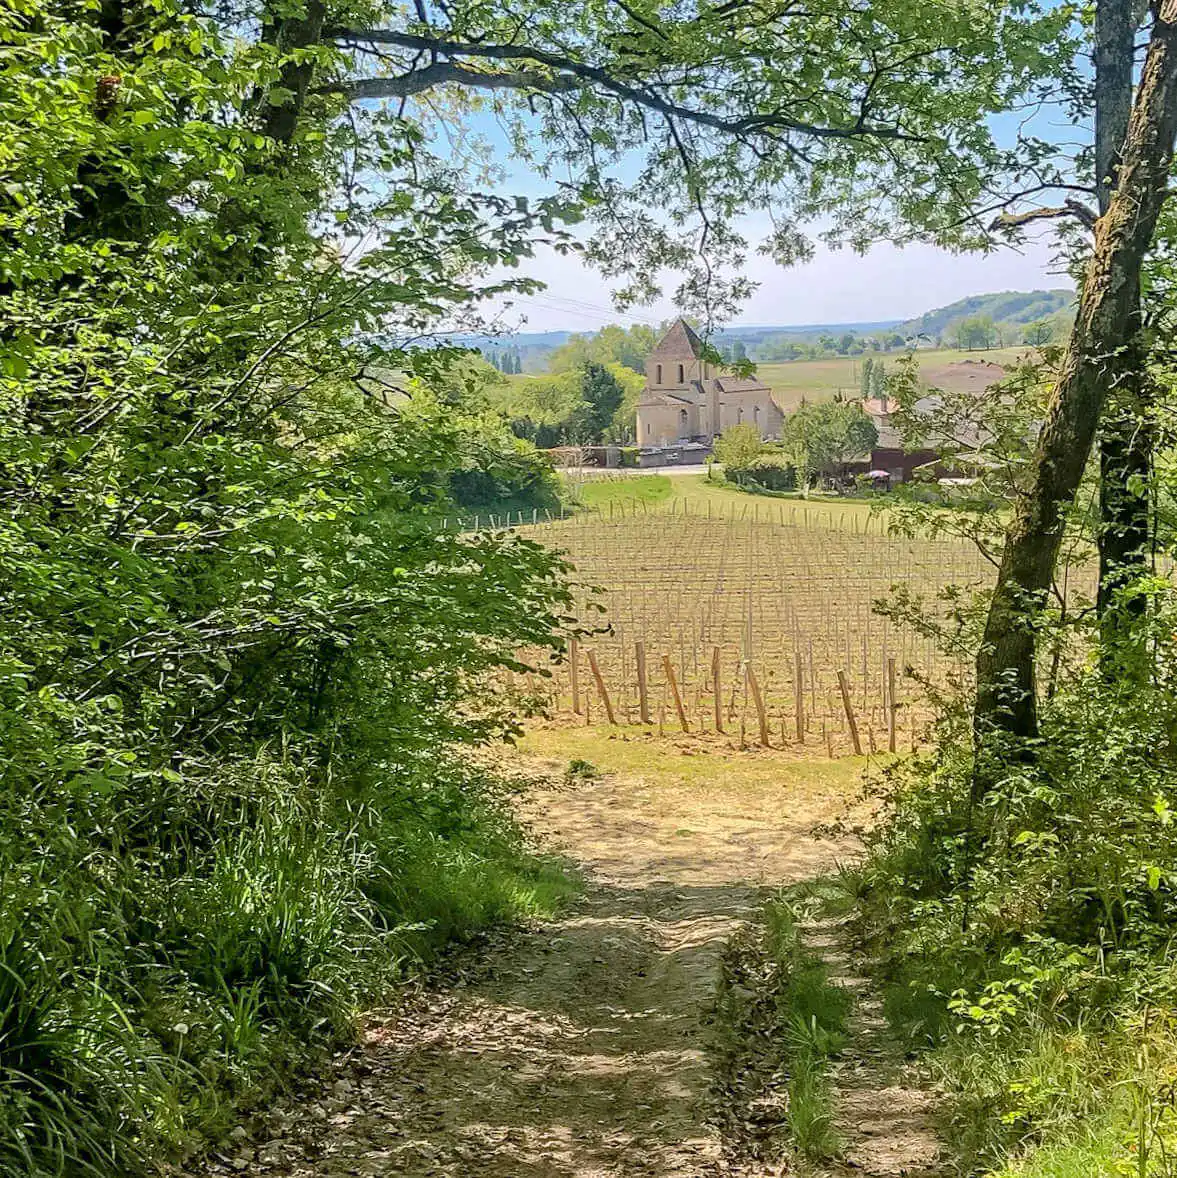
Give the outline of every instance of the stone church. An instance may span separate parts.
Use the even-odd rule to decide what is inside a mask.
[[[641,447],[668,446],[690,441],[708,444],[733,424],[752,423],[764,438],[779,437],[785,414],[768,387],[756,379],[715,374],[714,367],[703,359],[703,343],[688,324],[679,318],[649,355],[646,364],[646,384],[637,407],[637,442]]]

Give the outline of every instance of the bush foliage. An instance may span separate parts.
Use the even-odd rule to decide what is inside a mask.
[[[512,535],[457,531],[459,509],[504,496],[554,494],[553,472],[503,427],[443,403],[453,351],[407,346],[424,323],[475,298],[481,270],[516,258],[533,213],[428,183],[429,165],[404,128],[313,123],[296,142],[254,97],[286,74],[273,39],[249,47],[167,0],[144,7],[23,4],[0,12],[0,121],[8,130],[0,223],[0,894],[0,1175],[132,1174],[221,1131],[233,1106],[276,1084],[441,939],[548,904],[561,885],[525,854],[492,788],[454,750],[511,731],[511,709],[487,685],[521,646],[560,647],[554,635],[568,600],[560,559]],[[418,204],[342,182],[373,167],[417,175]],[[345,258],[345,244],[370,234],[379,244]]]
[[[995,785],[975,797],[968,717],[957,706],[947,710],[934,749],[896,772],[885,792],[887,817],[870,837],[870,855],[854,882],[888,982],[891,1013],[917,1046],[934,1046],[934,1058],[954,1096],[953,1113],[965,1163],[1010,1174],[1128,1173],[1142,1154],[1154,1158],[1139,1173],[1168,1173],[1159,1160],[1177,1138],[1171,1079],[1175,1059],[1172,1019],[1177,990],[1171,950],[1177,923],[1177,744],[1177,656],[1173,643],[1177,603],[1169,586],[1157,582],[1135,660],[1148,660],[1149,675],[1085,666],[1066,676],[1043,708],[1041,736],[1034,760],[1008,757]]]

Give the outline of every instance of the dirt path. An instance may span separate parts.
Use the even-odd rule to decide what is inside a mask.
[[[387,1022],[373,1021],[363,1044],[320,1097],[277,1112],[269,1141],[245,1143],[214,1172],[313,1178],[371,1175],[452,1178],[685,1178],[784,1173],[778,1166],[746,1169],[727,1147],[712,1108],[715,1097],[707,1017],[724,948],[734,933],[753,915],[766,887],[807,877],[832,862],[838,848],[813,836],[813,824],[834,816],[842,804],[838,789],[783,792],[716,780],[703,791],[625,774],[598,781],[535,792],[526,800],[525,816],[543,837],[582,864],[588,881],[584,895],[563,918],[459,956],[448,983]]]
[[[822,921],[805,929],[806,948],[822,957],[829,968],[831,981],[852,991],[856,998],[849,1017],[848,1049],[833,1063],[834,1127],[841,1144],[840,1158],[825,1171],[832,1175],[857,1175],[861,1178],[934,1178],[942,1172],[945,1162],[944,1149],[934,1130],[935,1101],[924,1077],[904,1061],[891,1038],[881,1004],[848,948],[845,932],[836,921]]]

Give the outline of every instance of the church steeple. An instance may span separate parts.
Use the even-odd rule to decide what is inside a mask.
[[[647,358],[647,383],[650,388],[683,388],[695,381],[706,379],[709,374],[702,360],[703,346],[701,339],[684,319],[679,318],[672,325]]]

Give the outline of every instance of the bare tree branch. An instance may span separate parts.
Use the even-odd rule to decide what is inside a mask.
[[[1061,206],[1053,206],[1041,207],[1016,213],[1007,211],[1003,212],[991,222],[988,228],[994,230],[1018,227],[1035,221],[1050,220],[1072,217],[1080,221],[1088,230],[1093,230],[1098,219],[1097,213],[1092,209],[1078,200],[1069,199]]]

